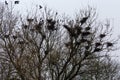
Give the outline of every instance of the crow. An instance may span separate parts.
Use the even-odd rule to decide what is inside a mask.
[[[43,6],[39,5],[39,9],[42,9],[42,7]]]
[[[19,1],[14,1],[14,4],[19,4]]]
[[[5,5],[8,5],[8,3],[9,2],[5,1]]]

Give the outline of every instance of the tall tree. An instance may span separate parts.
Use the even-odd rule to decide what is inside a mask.
[[[106,72],[106,76],[107,75],[111,76],[112,72],[111,70],[111,74],[107,74],[108,73],[106,67],[108,67],[112,70],[112,67],[106,65],[109,63],[105,60],[106,64],[101,60],[105,59],[109,52],[116,48],[114,44],[116,44],[118,40],[114,40],[110,39],[109,35],[111,30],[109,23],[104,24],[100,23],[102,24],[97,23],[96,18],[96,13],[93,9],[89,8],[88,10],[81,10],[81,12],[73,19],[65,17],[59,17],[59,15],[52,11],[47,8],[44,9],[39,12],[41,13],[36,13],[39,15],[31,16],[33,17],[28,16],[24,19],[20,17],[16,17],[9,13],[4,16],[5,15],[2,15],[0,28],[0,44],[1,52],[0,56],[1,62],[0,78],[4,80],[16,79],[27,80],[50,80],[48,79],[55,80],[72,80],[77,78],[78,77],[83,78],[83,76],[86,76],[88,80],[89,76],[93,76],[91,80],[92,80],[94,76],[97,80],[99,75],[101,75],[98,67],[104,72]],[[100,67],[96,64],[100,62],[102,62]],[[10,15],[9,18],[5,16]],[[118,67],[113,68],[116,70],[117,68]],[[93,62],[93,66],[91,65]],[[104,75],[103,78],[101,79],[104,79]],[[112,62],[111,65],[113,65]],[[90,74],[87,73],[90,72]],[[92,71],[93,68],[93,73]]]

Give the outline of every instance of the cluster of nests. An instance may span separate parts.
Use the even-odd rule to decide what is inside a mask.
[[[101,43],[103,42],[96,42],[94,43],[95,47],[94,52],[98,52],[102,51],[102,48],[100,48],[104,45],[106,45],[107,49],[108,48],[113,46],[113,43],[109,42]],[[76,45],[81,45],[79,44],[87,42],[88,46],[85,46],[86,51],[87,50],[92,46],[88,45],[91,44],[92,41],[82,38],[80,40],[79,42],[75,42]],[[81,32],[81,36],[82,35],[81,37],[83,37],[88,36],[92,33],[88,32]],[[73,45],[71,42],[66,42],[68,43],[65,43],[65,46],[68,48],[72,47],[70,46]],[[107,34],[100,34],[99,37],[101,39],[107,36],[105,35]],[[88,28],[87,26],[86,28]]]
[[[90,27],[86,27],[85,30],[87,31],[83,32],[80,31],[82,31],[82,27],[81,27],[78,25],[77,25],[73,28],[71,28],[67,25],[63,25],[66,30],[67,28],[68,33],[69,31],[70,36],[74,37],[78,37],[78,34],[79,36],[82,32],[82,36],[85,36],[90,35],[89,29],[90,31],[91,28]],[[84,17],[80,20],[81,26],[88,20],[89,16],[85,16],[87,17]]]
[[[46,26],[48,30],[53,31],[58,29],[55,27],[56,21],[52,19],[46,19]],[[36,23],[34,27],[34,29],[39,30],[43,29],[42,28],[43,23],[44,25],[44,20],[40,20],[38,24]],[[34,19],[28,19],[26,20],[30,23],[34,21]],[[24,25],[24,28],[27,29],[28,27],[28,25]]]
[[[51,18],[50,19],[46,19],[46,25],[47,29],[53,31],[58,29],[55,27],[56,21]],[[69,28],[67,25],[63,25],[71,34],[72,35],[74,36],[75,34],[74,33],[74,29]],[[42,19],[41,21],[39,21],[38,25],[37,23],[35,27],[37,28],[35,29],[42,29],[40,28],[44,23],[44,21]],[[81,25],[85,23],[88,18],[89,17],[83,17],[85,18],[81,19],[80,24],[81,22]],[[32,18],[26,20],[30,23],[34,21],[34,19],[30,19]],[[77,30],[78,34],[81,33],[79,31],[81,31],[80,28],[76,27],[78,31]],[[84,32],[86,33],[83,33],[83,35],[87,35],[91,33],[88,32]],[[90,27],[87,27],[86,30],[90,30]],[[27,26],[26,24],[25,28],[29,27]],[[42,8],[42,6],[39,7]]]
[[[14,1],[14,4],[19,4],[19,1]],[[8,5],[8,3],[9,2],[5,1],[5,5]]]
[[[5,36],[4,34],[4,38],[8,39],[9,38],[13,38],[13,40],[15,40],[19,37],[15,35],[11,36],[6,34]],[[27,43],[23,40],[19,40],[18,39],[17,44],[21,44],[20,45]]]
[[[41,29],[42,31],[42,26],[44,23],[44,21],[42,20],[40,20],[39,23],[34,25],[32,29],[29,30],[32,31],[32,32],[36,30],[37,31],[41,34],[43,38],[47,37],[42,33]],[[47,19],[46,22],[46,26],[49,31],[53,31],[58,29],[55,27],[56,21],[52,19]],[[25,29],[29,29],[29,25],[24,24],[21,26]],[[34,19],[30,18],[26,20],[30,23],[34,21]],[[13,35],[12,37],[15,41],[18,37],[16,35]],[[4,34],[4,38],[10,38],[11,36],[6,34],[5,36]],[[23,41],[18,42],[21,44],[23,44]]]
[[[81,35],[81,37],[80,41],[75,43],[76,45],[80,45],[82,43],[87,42],[88,44],[92,42],[91,41],[84,38],[85,37],[90,35],[93,33],[90,32],[91,28],[92,27],[88,27],[90,26],[84,28],[84,29],[83,31],[83,27],[79,26],[75,26],[74,28],[69,27],[69,25],[63,25],[64,27],[68,32],[70,36],[76,38],[80,35]],[[95,46],[94,52],[98,52],[102,51],[101,45],[102,46],[105,44],[107,48],[113,46],[113,43],[109,42],[105,42],[103,45],[102,42],[97,42],[94,44]],[[86,21],[88,17],[83,18],[81,21],[80,20],[82,26]],[[106,38],[106,34],[100,34],[98,38],[103,39],[105,36]],[[67,42],[66,44],[65,42],[66,47],[68,47],[68,48],[72,45],[71,42]],[[90,48],[90,47],[89,45],[84,48],[88,49]]]
[[[76,26],[73,28],[71,28],[67,25],[63,25],[64,27],[69,33],[71,37],[77,37],[81,34],[83,36],[87,36],[91,34],[89,31],[91,28],[90,27],[86,27],[85,30],[87,31],[83,32],[82,31],[83,28],[78,26]]]
[[[95,48],[94,52],[99,52],[103,49],[100,48],[98,48],[104,44],[99,43],[101,42],[96,42],[95,44]],[[106,42],[106,46],[109,47],[113,46],[113,43],[109,42]]]
[[[83,38],[92,34],[90,30],[91,30],[91,26],[90,28],[89,26],[84,28],[84,31],[83,28],[79,26],[75,26],[74,28],[69,27],[69,25],[63,25],[63,26],[68,32],[70,36],[76,38],[77,38],[80,34],[82,38],[81,39],[79,42],[76,42],[77,45],[80,45],[81,43],[88,42],[86,43],[90,42],[88,43],[92,42],[86,39]],[[56,25],[56,21],[52,19],[46,19],[46,24],[45,22],[46,26],[45,27],[50,31],[52,31],[57,30]],[[40,33],[42,33],[41,34],[45,39],[45,36],[41,31],[43,26],[42,25],[44,24],[44,20],[40,20],[38,24],[35,24],[33,27],[35,28],[31,29],[30,30],[30,31],[34,31],[35,30],[39,32]],[[94,51],[97,52],[101,51],[101,48],[98,47],[102,46],[101,42],[96,42],[95,44],[95,48],[96,47]],[[88,18],[89,17],[86,17],[82,18],[80,22],[82,26],[84,23],[85,23]],[[113,43],[109,42],[106,42],[106,46],[108,47],[113,46]],[[106,35],[106,34],[101,34],[100,33],[99,38],[102,39],[107,36]],[[30,23],[34,21],[34,19],[30,18],[26,20]],[[24,25],[23,28],[26,29],[30,27],[28,25]],[[65,43],[66,46],[68,46],[72,44],[68,42],[69,43]],[[8,38],[9,36],[10,35],[5,35],[5,38]],[[13,39],[16,39],[17,37],[18,36],[13,36]],[[89,46],[86,46],[86,49],[89,49]]]

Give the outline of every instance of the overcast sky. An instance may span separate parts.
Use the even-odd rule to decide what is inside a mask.
[[[15,6],[16,9],[21,11],[22,12],[26,11],[27,9],[31,9],[31,8],[36,6],[37,5],[46,5],[50,8],[59,12],[60,13],[65,13],[71,16],[72,15],[80,9],[87,7],[89,4],[92,7],[96,8],[97,12],[99,16],[97,17],[101,20],[107,19],[106,18],[110,20],[112,25],[114,28],[114,35],[117,35],[115,34],[119,35],[120,33],[120,9],[119,11],[120,5],[120,0],[19,0],[20,2],[20,4]],[[5,0],[9,2],[11,1],[13,2],[16,0]],[[2,2],[6,1],[4,0],[0,0]],[[119,53],[118,50],[117,53]]]
[[[92,7],[96,8],[97,12],[99,16],[97,17],[101,20],[107,19],[106,18],[111,20],[112,25],[114,25],[115,30],[115,34],[120,34],[119,30],[120,24],[119,25],[120,19],[120,9],[119,11],[120,5],[120,0],[19,0],[20,2],[20,4],[15,6],[17,10],[20,10],[21,12],[25,12],[25,10],[30,9],[33,7],[35,7],[37,5],[47,5],[48,7],[53,9],[54,10],[58,11],[60,13],[65,13],[72,16],[72,15],[80,9],[87,7],[89,4]],[[5,0],[9,2],[11,1],[13,2],[16,0]],[[0,0],[2,2],[6,1],[4,0]]]

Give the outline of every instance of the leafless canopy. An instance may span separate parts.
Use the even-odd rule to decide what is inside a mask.
[[[5,8],[1,7],[0,12],[0,48],[1,49],[0,56],[0,79],[3,80],[80,80],[78,79],[83,80],[90,78],[89,80],[95,80],[93,79],[104,80],[109,80],[107,79],[113,80],[114,76],[110,79],[109,74],[107,75],[103,75],[103,73],[107,73],[108,67],[114,71],[115,73],[113,74],[117,74],[117,67],[115,66],[109,67],[113,64],[112,63],[108,66],[109,64],[102,60],[108,59],[108,53],[116,48],[115,45],[118,41],[110,39],[110,35],[111,29],[109,23],[101,24],[103,23],[98,23],[96,17],[96,13],[94,9],[88,8],[88,10],[81,10],[79,14],[76,14],[76,17],[73,19],[65,17],[61,17],[56,13],[45,7],[45,8],[40,9],[40,13],[35,13],[35,15],[31,17],[29,14],[26,18],[17,17],[8,11],[5,11]],[[104,77],[105,78],[101,78],[99,77]],[[99,65],[96,64],[99,63]],[[96,74],[99,73],[99,75]],[[111,73],[112,75],[112,70]]]

